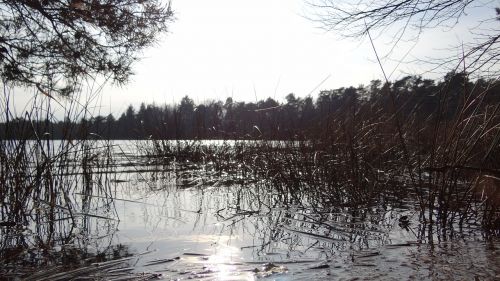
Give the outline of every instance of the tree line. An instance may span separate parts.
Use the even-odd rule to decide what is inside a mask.
[[[379,80],[371,81],[367,86],[349,87],[320,91],[316,99],[310,96],[302,98],[291,93],[287,95],[284,102],[279,102],[271,98],[254,102],[240,102],[228,97],[225,101],[217,100],[197,104],[186,95],[178,104],[171,105],[141,104],[139,108],[134,108],[131,104],[117,119],[111,114],[104,116],[96,116],[75,121],[32,120],[28,118],[16,118],[0,124],[0,138],[5,139],[26,138],[31,139],[60,138],[147,139],[303,139],[318,137],[328,133],[325,128],[339,116],[346,118],[365,118],[377,112],[387,114],[387,119],[396,117],[403,121],[411,116],[425,122],[430,122],[432,118],[451,118],[469,102],[476,97],[481,97],[483,106],[499,107],[500,103],[500,83],[496,80],[479,79],[470,81],[466,73],[449,73],[440,82],[418,76],[408,76],[389,83],[384,83]]]

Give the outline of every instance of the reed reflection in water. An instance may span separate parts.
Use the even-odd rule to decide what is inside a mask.
[[[353,268],[365,268],[354,272],[360,276],[376,269],[390,268],[384,263],[387,259],[397,274],[422,274],[412,268],[399,266],[405,263],[429,241],[428,229],[419,223],[420,214],[416,200],[412,200],[412,188],[402,191],[400,184],[388,182],[384,189],[377,192],[357,193],[355,203],[346,191],[328,195],[312,182],[303,182],[296,186],[290,186],[289,177],[268,177],[241,169],[235,173],[217,167],[218,163],[203,158],[201,162],[176,159],[146,157],[132,146],[112,144],[103,152],[94,151],[78,170],[52,174],[61,178],[53,183],[67,183],[67,196],[61,193],[53,207],[39,210],[33,208],[33,213],[44,211],[44,216],[25,215],[22,228],[18,223],[2,226],[2,273],[8,277],[27,276],[42,266],[53,266],[38,277],[59,275],[62,279],[83,272],[110,277],[136,276],[147,272],[151,278],[160,274],[168,278],[185,278],[242,279],[286,277],[293,279],[301,279],[313,273],[316,279],[327,279],[335,275],[347,277]],[[471,226],[468,239],[482,238],[482,234]],[[432,236],[441,239],[439,231],[433,231]],[[486,264],[496,259],[494,254],[492,258],[484,258]],[[493,268],[487,276],[495,276],[497,269]],[[496,246],[494,242],[489,253],[496,253]],[[103,264],[103,268],[95,269],[95,262]],[[487,255],[486,250],[475,255]],[[269,158],[254,161],[266,162]]]
[[[246,185],[226,185],[203,187],[188,187],[172,184],[186,171],[180,170],[138,176],[130,175],[128,180],[122,179],[120,197],[125,200],[116,200],[117,209],[122,219],[121,230],[117,235],[121,243],[136,245],[140,250],[157,249],[157,251],[136,265],[151,269],[151,260],[167,261],[179,257],[174,266],[169,263],[167,268],[163,263],[158,264],[154,271],[163,271],[166,275],[171,268],[191,268],[194,259],[187,254],[193,253],[206,266],[212,263],[217,267],[221,266],[221,260],[225,265],[232,266],[239,265],[239,272],[250,272],[264,263],[309,265],[334,260],[348,262],[361,251],[382,246],[388,243],[406,242],[407,239],[417,239],[412,235],[388,234],[397,222],[401,206],[396,207],[386,202],[365,208],[331,207],[326,208],[314,202],[313,198],[304,197],[303,201],[292,204],[283,204],[283,196],[265,182],[253,183]]]

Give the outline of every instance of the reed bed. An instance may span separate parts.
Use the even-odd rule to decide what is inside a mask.
[[[54,270],[65,260],[76,265],[81,263],[89,257],[88,248],[98,249],[98,253],[108,251],[111,236],[116,227],[116,216],[113,204],[109,173],[113,167],[110,142],[90,138],[74,139],[69,136],[77,134],[88,136],[90,132],[76,132],[70,118],[80,118],[88,110],[75,102],[67,103],[65,109],[66,120],[64,121],[67,138],[59,140],[53,139],[51,122],[57,122],[52,107],[55,102],[52,98],[36,95],[30,106],[23,111],[24,122],[13,124],[12,120],[16,120],[18,116],[10,107],[11,91],[6,88],[0,108],[3,113],[0,117],[0,121],[3,125],[1,135],[16,135],[16,139],[0,139],[0,260],[2,264],[0,275],[6,278],[22,278],[30,275],[42,267]],[[60,252],[54,249],[73,249]]]
[[[346,99],[341,107],[331,111],[299,137],[287,140],[259,139],[253,140],[189,141],[154,139],[136,144],[142,158],[131,165],[144,164],[156,166],[155,172],[174,177],[176,188],[200,188],[221,186],[236,194],[223,211],[217,213],[223,220],[254,214],[274,216],[272,233],[288,238],[291,234],[344,246],[346,240],[385,242],[386,237],[371,219],[388,225],[397,222],[395,217],[385,221],[387,210],[397,206],[417,212],[411,219],[418,222],[417,237],[432,243],[434,238],[443,239],[453,236],[464,227],[483,231],[486,235],[500,236],[500,123],[499,104],[488,103],[488,91],[476,91],[475,87],[462,89],[463,94],[459,100],[450,94],[452,87],[446,87],[434,94],[438,103],[431,112],[424,111],[425,99],[408,109],[405,99],[387,85],[380,89],[379,95],[364,99],[356,98]],[[138,275],[130,275],[127,264],[130,254],[114,248],[111,243],[118,219],[114,207],[112,181],[116,166],[112,144],[76,121],[88,117],[88,106],[70,102],[65,107],[64,138],[56,141],[52,136],[52,124],[57,121],[53,114],[54,100],[49,97],[36,96],[32,106],[23,112],[24,121],[11,126],[18,116],[10,109],[10,92],[5,91],[0,122],[4,124],[0,136],[19,136],[0,140],[0,260],[4,265],[0,270],[0,274],[12,278],[24,278],[43,266],[49,269],[39,273],[41,278],[70,279],[85,273],[90,279],[143,278]],[[69,256],[75,257],[68,263],[61,262]]]
[[[401,200],[414,199],[418,213],[418,222],[422,225],[421,236],[431,237],[451,237],[463,226],[479,226],[488,234],[498,235],[500,228],[499,208],[500,204],[500,124],[499,104],[487,103],[489,90],[476,91],[475,87],[461,89],[463,96],[450,95],[452,86],[443,88],[432,97],[439,102],[432,112],[424,112],[425,97],[412,108],[407,108],[406,97],[399,96],[387,85],[380,89],[380,94],[369,99],[352,99],[323,119],[315,130],[311,129],[302,140],[225,140],[218,144],[208,144],[198,141],[177,141],[153,139],[146,149],[150,158],[157,159],[165,165],[189,165],[198,167],[198,172],[193,172],[190,177],[192,183],[214,185],[238,183],[266,182],[267,192],[277,192],[284,204],[295,204],[307,197],[323,207],[334,206],[368,206],[388,196],[397,197]],[[209,176],[214,180],[202,182]]]

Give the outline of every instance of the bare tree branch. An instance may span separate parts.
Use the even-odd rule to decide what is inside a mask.
[[[405,35],[411,34],[414,40],[418,40],[421,33],[430,28],[446,26],[451,27],[455,26],[466,14],[467,9],[485,4],[477,0],[339,0],[308,0],[308,4],[312,9],[309,19],[319,24],[320,27],[346,37],[362,37],[367,36],[369,31],[385,32],[390,27],[400,27],[397,32],[393,33],[393,45],[389,53],[393,51]],[[500,9],[496,8],[496,17],[486,15],[483,21],[479,22],[477,27],[470,32],[475,35],[474,41],[465,44],[464,56],[460,58],[448,56],[433,59],[433,64],[443,65],[450,64],[459,65],[465,61],[468,72],[485,71],[497,76],[500,71],[498,67],[500,46],[499,47],[500,30],[498,26],[500,22]],[[488,23],[490,27],[485,30],[480,27],[483,23]],[[461,45],[455,47],[462,49]]]

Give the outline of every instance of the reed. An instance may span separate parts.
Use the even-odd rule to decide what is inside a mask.
[[[89,243],[97,243],[91,239],[96,229],[112,231],[116,226],[109,174],[113,166],[110,146],[108,142],[91,138],[74,139],[70,136],[78,135],[89,136],[89,132],[75,132],[86,129],[81,126],[75,128],[73,120],[89,114],[87,106],[77,103],[78,97],[64,103],[64,131],[67,136],[63,139],[54,139],[52,124],[58,122],[54,110],[63,106],[52,98],[36,93],[30,105],[21,112],[24,121],[13,123],[20,118],[12,107],[13,89],[5,88],[0,106],[1,110],[0,122],[4,125],[0,136],[17,136],[17,138],[0,139],[0,260],[3,265],[0,269],[0,275],[9,276],[13,267],[18,272],[44,266],[51,267],[60,263],[60,259],[52,258],[55,249],[71,245],[85,254],[75,256],[75,262],[82,262],[77,257],[86,258],[85,252]]]
[[[496,185],[484,178],[497,178],[500,173],[499,158],[500,122],[499,105],[488,103],[489,88],[479,91],[477,85],[469,83],[464,73],[456,73],[437,93],[431,93],[438,103],[432,112],[426,112],[424,106],[427,101],[425,95],[409,109],[407,101],[412,94],[412,89],[408,89],[402,97],[401,90],[387,84],[382,87],[379,94],[367,99],[353,98],[324,118],[316,129],[312,128],[305,135],[310,136],[300,140],[225,140],[218,144],[209,144],[198,141],[186,142],[152,139],[146,149],[152,159],[162,159],[166,165],[194,165],[198,167],[197,172],[193,171],[190,179],[200,179],[197,184],[215,185],[256,182],[266,182],[267,192],[278,192],[283,204],[297,204],[308,198],[317,202],[319,206],[367,207],[388,196],[397,197],[402,202],[414,197],[419,216],[419,222],[422,226],[420,236],[430,238],[438,236],[453,236],[457,228],[477,223],[488,233],[498,233],[499,213],[496,197]],[[477,196],[479,189],[486,190],[482,199]],[[201,180],[211,177],[210,182]]]

